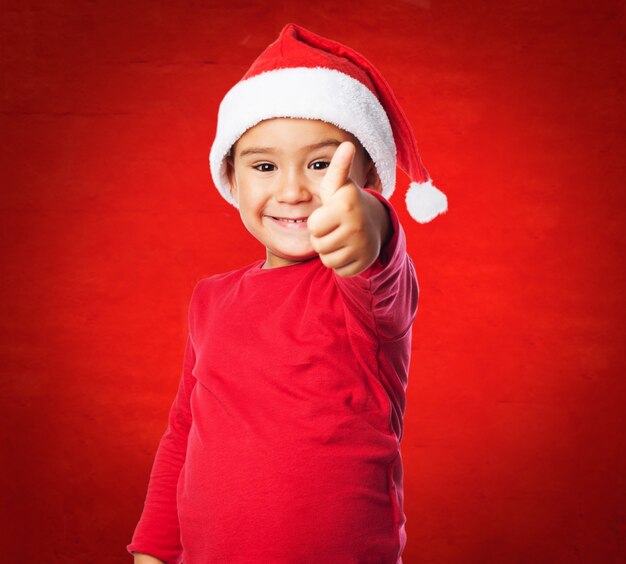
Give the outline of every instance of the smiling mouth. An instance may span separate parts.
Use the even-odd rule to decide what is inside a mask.
[[[290,223],[302,223],[306,222],[308,218],[304,217],[305,218],[293,218],[295,219],[289,218],[284,218],[272,216],[268,216],[275,220]]]

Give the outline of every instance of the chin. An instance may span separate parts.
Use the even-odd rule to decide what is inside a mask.
[[[294,255],[290,256],[286,254],[284,258],[287,260],[295,261],[299,262],[309,260],[318,257],[318,254],[313,252],[313,253]]]
[[[285,260],[293,262],[301,262],[315,258],[319,256],[315,251],[310,251],[308,252],[295,253],[281,252],[274,252],[273,254]]]

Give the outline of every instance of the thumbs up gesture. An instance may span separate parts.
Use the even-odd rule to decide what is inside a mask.
[[[389,237],[391,230],[391,223],[389,215],[383,204],[378,199],[355,184],[349,177],[356,149],[353,143],[346,141],[338,146],[322,180],[319,193],[322,205],[311,213],[307,222],[312,247],[326,266],[333,269],[340,275],[346,277],[357,275],[367,269],[377,258],[383,245]]]

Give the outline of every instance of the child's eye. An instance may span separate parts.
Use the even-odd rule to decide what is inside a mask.
[[[268,172],[272,171],[276,168],[273,164],[269,163],[260,163],[258,164],[253,166],[253,168],[262,172]]]
[[[328,167],[330,163],[329,161],[315,161],[309,166],[311,167],[315,170],[322,170]]]

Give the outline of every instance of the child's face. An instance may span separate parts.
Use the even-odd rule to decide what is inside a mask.
[[[353,135],[328,123],[318,120],[277,118],[261,122],[244,133],[233,147],[233,157],[228,159],[228,172],[233,196],[237,202],[243,223],[253,236],[265,246],[267,259],[264,268],[287,266],[316,257],[317,253],[312,248],[306,221],[310,214],[321,205],[319,186],[337,146],[344,141],[351,141],[357,148],[351,171],[350,178],[360,187],[366,185],[380,191],[380,184],[372,162],[359,142]],[[286,219],[299,219],[294,224]]]

